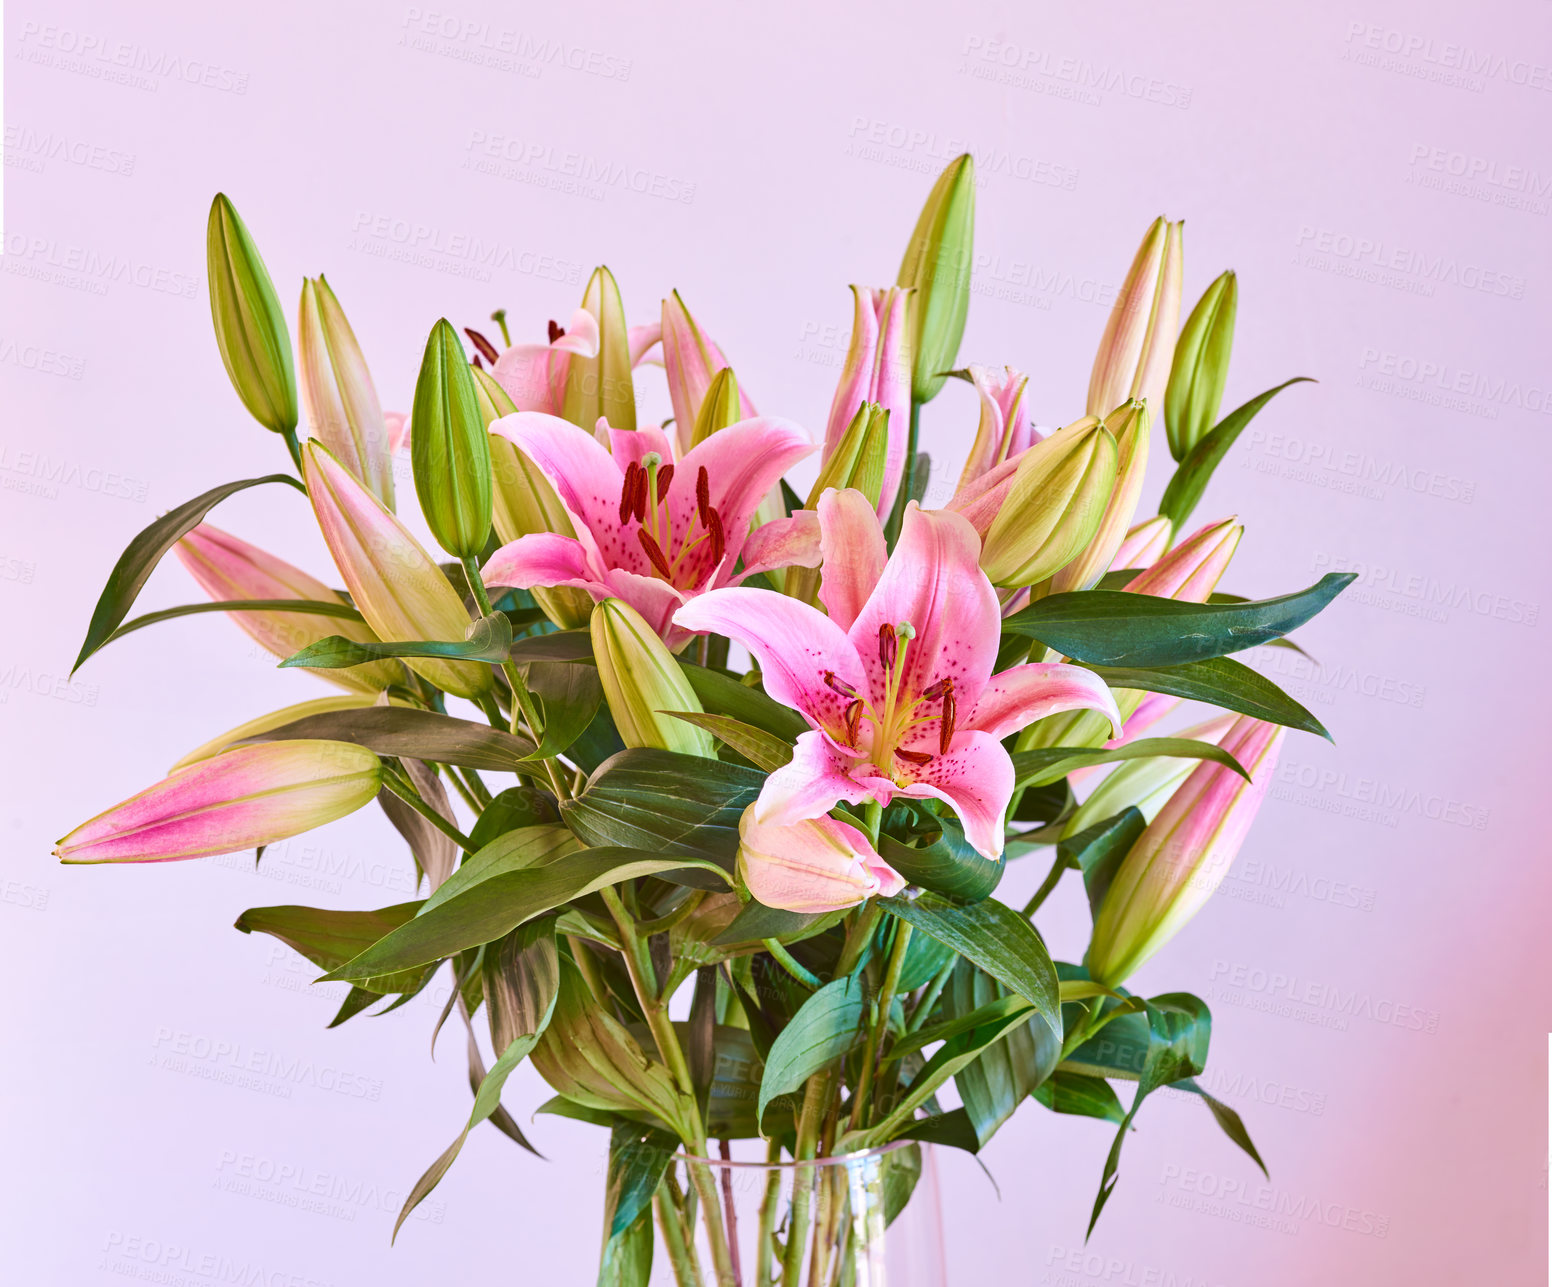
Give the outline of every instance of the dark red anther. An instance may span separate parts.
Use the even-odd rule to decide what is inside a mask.
[[[476,354],[473,359],[472,364],[475,369],[483,369],[480,355]]]
[[[860,698],[851,702],[846,708],[844,713],[845,727],[849,743],[855,746],[857,742],[861,716],[865,705]]]
[[[897,659],[898,653],[898,638],[894,625],[886,622],[879,627],[879,654],[881,666],[887,671],[893,667]]]
[[[619,507],[619,514],[622,525],[631,517],[634,508],[633,499],[633,493],[635,474],[641,470],[637,462],[631,461],[627,466],[623,484]]]
[[[929,701],[936,700],[953,691],[953,683],[951,679],[944,677],[921,692],[921,699]]]
[[[726,552],[726,540],[724,528],[719,513],[714,509],[708,509],[707,513],[709,518],[708,529],[712,546],[712,558],[713,564],[721,564]]]
[[[849,683],[838,678],[833,671],[825,670],[822,676],[822,682],[833,691],[852,699],[859,699],[860,695]]]
[[[499,357],[499,352],[491,342],[479,332],[471,328],[465,328],[465,333],[488,362],[495,363]]]
[[[657,474],[656,491],[657,498],[660,502],[667,496],[675,469],[674,464],[667,464],[660,467]]]
[[[566,334],[565,330],[555,321],[552,318],[548,323],[548,342],[552,345]]]
[[[922,766],[930,763],[934,757],[927,753],[898,749],[895,752],[896,757],[913,765]]]
[[[643,528],[638,528],[637,535],[639,541],[649,560],[662,577],[668,580],[672,580],[672,570],[662,550],[655,539]]]
[[[708,515],[710,510],[709,481],[707,470],[705,466],[701,466],[698,472],[696,484],[696,496],[697,510],[703,527],[710,528],[710,522]]]
[[[955,731],[956,703],[951,689],[943,697],[940,721],[940,754],[947,754]]]
[[[648,476],[646,470],[638,465],[632,482],[631,501],[631,510],[632,514],[638,522],[644,522],[646,510],[646,504],[648,488]]]

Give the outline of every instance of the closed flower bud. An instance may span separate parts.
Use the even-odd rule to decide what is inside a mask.
[[[1062,838],[1070,837],[1131,807],[1137,807],[1147,822],[1151,822],[1174,792],[1202,762],[1198,759],[1151,756],[1119,763],[1098,783],[1063,827]],[[1217,744],[1239,717],[1227,713],[1169,736]]]
[[[1078,556],[1053,577],[1051,588],[1054,593],[1088,588],[1102,576],[1125,537],[1139,500],[1148,459],[1151,419],[1146,404],[1132,399],[1109,413],[1103,422],[1117,442],[1117,465],[1114,485],[1095,534]]]
[[[562,415],[591,433],[601,416],[615,429],[635,429],[637,425],[629,334],[618,286],[608,267],[597,267],[586,288],[581,305],[597,322],[598,340],[596,353],[573,352],[566,369],[566,381]]]
[[[1090,416],[1063,428],[1025,451],[1019,458],[1016,471],[985,537],[980,564],[994,585],[1025,588],[1055,574],[1081,552],[1097,532],[1117,477],[1117,442],[1098,419]]]
[[[828,420],[825,444],[825,459],[832,457],[862,405],[874,402],[889,415],[890,434],[876,508],[885,517],[893,507],[903,473],[910,420],[912,369],[908,289],[867,290],[853,285],[854,317],[849,347]]]
[[[1167,516],[1158,515],[1132,527],[1111,560],[1111,570],[1145,569],[1151,566],[1166,550],[1173,533],[1173,525]]]
[[[1208,287],[1186,321],[1176,345],[1165,397],[1166,432],[1171,454],[1179,462],[1215,425],[1221,403],[1233,341],[1237,306],[1237,278],[1233,271],[1224,272]]]
[[[731,367],[723,367],[713,377],[698,412],[692,436],[691,446],[697,445],[712,434],[743,419],[742,402],[738,381]]]
[[[649,747],[715,759],[714,741],[708,732],[663,711],[701,712],[703,708],[675,658],[637,611],[620,599],[605,599],[594,608],[590,625],[593,651],[609,710],[622,740],[627,747]]]
[[[937,394],[947,373],[954,367],[968,312],[972,269],[975,198],[975,166],[968,152],[950,162],[940,175],[926,201],[906,249],[897,280],[901,287],[915,287],[916,295],[911,308],[912,398],[918,403],[928,402]]]
[[[390,642],[431,641],[455,642],[464,639],[471,620],[460,597],[437,564],[404,525],[318,442],[308,442],[302,449],[303,472],[315,516],[331,554],[355,604],[380,639]],[[490,669],[481,663],[415,657],[405,663],[433,684],[457,696],[475,700],[493,691]],[[417,419],[414,437],[420,436],[421,426]]]
[[[741,815],[738,872],[750,895],[766,906],[810,914],[843,910],[875,896],[891,897],[904,889],[906,881],[882,860],[865,834],[853,826],[827,816],[783,826],[757,823],[753,804]]]
[[[67,863],[166,861],[223,854],[273,843],[326,824],[361,807],[378,795],[381,763],[373,752],[356,744],[319,740],[290,740],[239,747],[182,769],[80,826],[59,842],[54,854]]]
[[[394,507],[394,486],[388,429],[375,387],[351,326],[325,278],[304,279],[298,314],[298,348],[302,402],[311,435],[319,439],[390,509]]]
[[[207,223],[207,273],[213,325],[225,368],[243,404],[258,422],[275,433],[293,433],[298,423],[296,387],[290,341],[281,307],[265,265],[243,221],[225,194],[216,194]]]
[[[443,319],[435,323],[427,342],[416,386],[412,412],[411,454],[417,495],[428,526],[442,548],[458,559],[479,557],[489,538],[492,510],[490,449],[476,387],[461,341],[450,323]]]
[[[1251,774],[1249,782],[1225,766],[1202,761],[1167,801],[1121,863],[1099,909],[1086,961],[1091,977],[1112,987],[1122,983],[1156,952],[1209,900],[1225,877],[1267,793],[1286,729],[1247,717],[1240,717],[1218,743]]]
[[[1101,415],[1128,399],[1144,399],[1152,409],[1162,406],[1179,324],[1183,265],[1183,222],[1169,223],[1161,217],[1150,226],[1112,309],[1092,371],[1087,406],[1088,414]]]
[[[846,429],[826,452],[818,477],[808,496],[805,509],[816,509],[820,497],[826,490],[854,488],[864,493],[877,512],[881,507],[881,497],[890,438],[891,412],[876,403],[864,402],[858,407]]]
[[[345,605],[341,595],[303,571],[265,551],[208,524],[201,524],[183,537],[175,547],[179,559],[213,601],[294,599]],[[275,611],[234,611],[226,614],[262,648],[282,660],[325,637],[338,635],[360,642],[378,642],[378,636],[362,622],[333,616]],[[372,695],[406,679],[398,662],[382,661],[342,669],[309,669],[312,673],[337,686]]]
[[[730,366],[723,352],[692,316],[675,290],[661,302],[661,347],[680,451],[684,452],[704,437],[695,437],[702,407],[718,372]],[[752,401],[735,386],[739,413],[733,422],[756,415]],[[724,387],[723,397],[731,392]],[[712,414],[725,415],[725,411]]]

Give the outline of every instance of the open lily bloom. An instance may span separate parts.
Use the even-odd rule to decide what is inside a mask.
[[[498,420],[490,427],[516,444],[547,477],[571,520],[576,537],[541,532],[524,536],[496,550],[482,571],[487,584],[523,589],[564,585],[585,589],[596,602],[617,597],[633,606],[672,649],[683,645],[691,632],[672,626],[673,613],[691,597],[808,555],[797,521],[778,520],[748,532],[762,498],[790,466],[815,449],[806,432],[791,421],[763,417],[739,422],[710,436],[675,462],[669,438],[658,427],[616,431],[601,423],[598,433],[607,435],[613,451],[569,422],[544,414],[521,413]]]
[[[897,796],[942,799],[958,813],[970,844],[990,859],[1002,854],[1004,818],[1015,784],[1014,767],[1000,740],[1042,716],[1082,708],[1103,710],[1120,733],[1119,715],[1108,687],[1090,670],[1063,663],[1031,663],[993,674],[1000,627],[997,594],[979,566],[980,540],[967,520],[908,504],[898,548],[888,558],[879,519],[861,491],[827,491],[818,506],[824,566],[820,595],[829,615],[792,598],[753,588],[717,589],[698,597],[675,613],[675,625],[697,632],[716,631],[744,645],[758,659],[769,695],[797,709],[813,728],[799,737],[791,762],[768,777],[755,806],[755,821],[775,827],[825,815],[837,803],[887,802]]]
[[[600,342],[598,322],[586,308],[577,308],[564,330],[551,321],[549,344],[517,344],[507,349],[492,366],[491,373],[520,410],[559,415],[563,405],[571,354],[594,358],[597,354]]]

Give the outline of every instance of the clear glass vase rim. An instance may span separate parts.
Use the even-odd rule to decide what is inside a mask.
[[[919,1142],[909,1139],[899,1139],[875,1148],[805,1160],[774,1162],[708,1158],[682,1152],[674,1155],[677,1160],[721,1169],[746,1169],[762,1171],[773,1171],[802,1168],[839,1166],[884,1156]]]

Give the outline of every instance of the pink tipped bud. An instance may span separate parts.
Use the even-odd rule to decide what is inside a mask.
[[[701,407],[716,373],[730,365],[717,345],[698,325],[676,290],[662,304],[661,345],[678,438],[682,451],[689,448]],[[743,419],[756,416],[753,404],[740,388],[739,396]]]
[[[1226,570],[1244,531],[1244,526],[1232,517],[1203,527],[1123,587],[1129,592],[1153,595],[1188,602],[1206,602]]]
[[[1172,522],[1162,514],[1131,527],[1112,559],[1111,570],[1143,569],[1151,567],[1165,552],[1173,532]]]
[[[908,307],[912,289],[899,287],[869,290],[853,284],[854,318],[848,351],[830,411],[823,460],[830,460],[863,403],[873,403],[889,414],[889,430],[881,492],[877,508],[881,517],[887,515],[893,506],[904,469],[911,409],[912,355]]]
[[[1183,267],[1183,222],[1170,223],[1161,217],[1153,222],[1141,244],[1111,312],[1092,372],[1087,407],[1089,415],[1102,415],[1130,398],[1144,399],[1152,409],[1162,407],[1179,326]]]
[[[812,914],[841,910],[876,896],[892,896],[905,887],[905,880],[882,860],[865,835],[859,829],[827,816],[782,827],[757,823],[753,804],[744,812],[740,825],[739,872],[751,895],[767,906]]]

